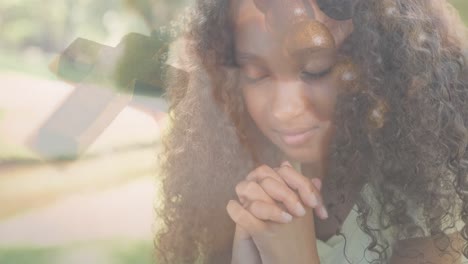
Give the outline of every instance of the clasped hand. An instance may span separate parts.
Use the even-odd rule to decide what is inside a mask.
[[[228,214],[236,224],[236,228],[233,246],[233,255],[231,264],[282,264],[286,263],[307,264],[319,264],[317,250],[314,223],[314,212],[319,218],[324,219],[328,217],[320,192],[321,182],[319,178],[309,179],[294,169],[289,162],[283,162],[279,168],[271,168],[265,165],[260,166],[247,175],[246,179],[237,184],[236,191],[239,201],[231,200],[227,206]]]

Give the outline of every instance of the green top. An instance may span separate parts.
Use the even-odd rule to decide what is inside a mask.
[[[373,260],[378,258],[377,254],[366,249],[371,242],[371,238],[359,228],[357,220],[358,214],[357,209],[357,205],[355,205],[343,223],[341,231],[345,238],[341,235],[334,235],[326,241],[317,240],[317,248],[321,264],[369,264]],[[373,189],[369,184],[365,184],[361,192],[361,197],[374,209],[369,213],[368,220],[368,224],[373,227],[379,228],[379,216],[381,208],[377,201]],[[423,216],[422,208],[410,203],[408,212],[413,212],[412,217],[417,224],[422,227],[426,236],[430,235]],[[393,227],[381,231],[379,241],[387,241],[390,247],[388,249],[388,258],[392,254],[391,250],[392,246],[396,241],[396,232]],[[454,228],[448,228],[446,233],[449,234],[459,231],[463,226],[461,219]],[[300,164],[296,163],[292,163],[295,168],[300,172]],[[468,260],[462,256],[462,263]]]

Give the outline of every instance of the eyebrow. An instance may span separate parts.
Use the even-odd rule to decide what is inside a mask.
[[[239,61],[243,62],[252,61],[262,61],[264,60],[261,55],[256,54],[251,52],[239,50],[235,50],[235,59],[236,63],[239,63]]]
[[[272,40],[258,29],[251,27],[247,27],[244,23],[237,29],[235,37],[236,41],[234,46],[235,58],[243,61],[250,60],[264,60],[267,55],[268,51],[272,48],[271,45]]]
[[[331,65],[335,64],[337,59],[335,54],[325,55],[328,49],[318,48],[305,48],[297,51],[290,55],[292,59],[298,60],[298,65],[303,65],[299,67],[305,67],[311,69],[320,69],[324,68],[324,65],[328,65],[327,67]],[[255,62],[260,63],[265,63],[266,59],[262,55],[248,50],[236,49],[235,52],[235,65],[240,66],[245,63]],[[309,52],[309,56],[305,55]]]
[[[316,55],[320,55],[325,53],[328,51],[332,51],[332,49],[324,48],[323,47],[311,46],[312,47],[308,47],[300,49],[295,50],[292,52],[290,54],[295,57],[301,57],[305,55],[309,55],[311,54]]]

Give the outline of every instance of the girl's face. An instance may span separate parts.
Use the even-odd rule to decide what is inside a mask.
[[[284,152],[290,159],[305,163],[313,163],[322,161],[326,154],[330,140],[334,133],[333,116],[339,88],[337,86],[331,71],[336,62],[336,50],[352,31],[352,21],[336,21],[326,16],[318,7],[315,0],[309,0],[313,11],[314,19],[324,25],[333,41],[335,46],[332,53],[329,49],[317,47],[307,51],[307,55],[300,52],[292,52],[287,47],[286,33],[277,33],[265,19],[265,14],[255,5],[254,0],[232,0],[231,4],[235,36],[235,48],[236,60],[241,72],[240,86],[248,112],[261,132]],[[276,14],[280,14],[282,10],[277,10]],[[291,0],[274,0],[278,1],[293,1]],[[318,36],[319,43],[322,36]],[[322,34],[317,30],[318,35]]]

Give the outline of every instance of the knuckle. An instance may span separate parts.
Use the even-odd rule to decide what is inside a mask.
[[[250,212],[255,216],[260,219],[264,220],[270,218],[268,217],[269,215],[268,208],[262,203],[257,201],[253,201],[255,202],[252,202],[249,208],[249,212]]]
[[[250,193],[258,191],[259,186],[256,182],[252,181],[250,181],[245,184],[246,185],[245,188],[246,192],[249,192]]]
[[[248,212],[245,210],[239,210],[239,213],[237,214],[238,216],[238,218],[240,222],[245,222],[243,223],[247,222],[249,217],[248,216]]]
[[[264,164],[260,166],[254,171],[257,173],[264,174],[269,173],[271,168],[268,166]]]
[[[257,217],[261,216],[261,210],[262,210],[261,206],[258,201],[253,201],[249,206],[247,210]]]
[[[248,220],[248,216],[246,211],[238,209],[237,211],[236,209],[232,216],[234,222],[239,223],[237,224],[245,225],[245,224]]]
[[[290,170],[291,168],[284,166],[283,166],[278,169],[278,173],[282,179],[288,179],[289,182],[297,184],[299,182],[296,176],[296,173],[294,173]]]
[[[263,178],[263,179],[259,181],[259,184],[262,186],[269,186],[269,187],[273,185],[274,183],[275,185],[274,179],[270,177],[267,177]]]
[[[257,209],[262,206],[261,205],[258,201],[252,201],[249,207],[249,210],[254,210],[252,211],[259,210]]]
[[[305,176],[299,175],[297,178],[298,189],[302,189],[308,192],[313,192],[314,189],[313,186],[312,182],[307,178]]]
[[[264,189],[266,193],[277,196],[279,192],[281,194],[283,187],[277,184],[279,183],[274,179],[270,177],[269,177],[262,179],[259,183],[259,185]]]
[[[311,181],[307,179],[305,179],[303,185],[307,192],[316,193],[316,190]]]
[[[260,185],[265,188],[268,189],[275,190],[275,193],[277,193],[280,195],[284,196],[285,191],[286,192],[290,192],[290,190],[287,186],[282,184],[275,179],[270,177],[269,177],[262,180]]]
[[[239,224],[241,224],[241,225],[245,223],[246,219],[246,213],[243,211],[237,211],[237,212],[233,214],[233,221]]]
[[[298,198],[295,192],[294,192],[288,188],[280,188],[282,189],[278,190],[276,195],[278,199],[282,201],[283,203],[288,204],[288,203],[291,204],[296,203],[298,200]]]
[[[278,172],[283,174],[284,175],[295,175],[290,173],[294,170],[292,168],[285,166],[281,166],[280,168],[279,166]]]
[[[288,167],[284,166],[280,166],[278,169],[278,171],[284,172],[283,171],[287,170]]]
[[[254,178],[255,178],[255,170],[251,171],[247,174],[246,179],[250,180]]]
[[[238,211],[235,204],[233,202],[229,202],[226,207],[227,212],[230,217],[234,222],[238,223]]]
[[[289,193],[288,191],[288,193],[284,195],[284,198],[283,196],[285,202],[291,204],[295,204],[300,201],[299,200],[298,195],[297,197],[296,193],[290,191]]]
[[[239,182],[235,187],[235,191],[237,195],[238,193],[238,195],[242,194],[243,188],[244,190],[245,183],[246,182],[243,181]]]

